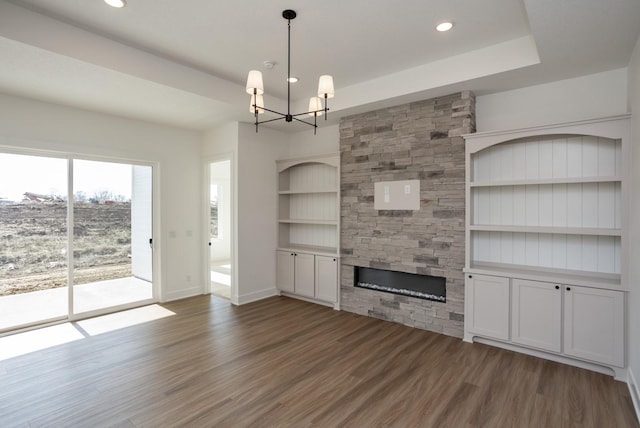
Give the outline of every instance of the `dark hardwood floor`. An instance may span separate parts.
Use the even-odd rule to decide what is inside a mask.
[[[468,344],[453,338],[282,297],[233,308],[227,301],[206,295],[162,305],[177,315],[72,342],[0,362],[0,427],[306,427],[570,427],[638,427],[627,386],[604,375],[479,344]]]

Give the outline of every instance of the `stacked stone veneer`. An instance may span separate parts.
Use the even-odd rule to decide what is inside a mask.
[[[475,97],[470,91],[343,118],[340,124],[341,179],[341,309],[457,337],[463,336],[464,299],[465,213],[465,148],[462,134],[475,132]],[[441,303],[354,287],[354,266],[359,266],[446,277],[447,303]],[[420,179],[420,211],[374,210],[374,183],[382,181],[411,180]]]

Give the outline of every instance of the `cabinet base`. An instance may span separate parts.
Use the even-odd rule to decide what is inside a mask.
[[[293,293],[283,291],[279,291],[279,294],[282,296],[293,298],[300,300],[325,306],[333,308],[335,310],[340,310],[339,303],[335,302],[328,302],[307,297],[298,295]]]
[[[620,367],[608,366],[581,360],[534,349],[528,348],[483,337],[477,336],[471,333],[465,332],[463,339],[464,342],[472,343],[475,342],[489,345],[504,349],[529,355],[589,370],[607,375],[613,376],[616,381],[627,382],[628,376],[628,369],[625,367]]]

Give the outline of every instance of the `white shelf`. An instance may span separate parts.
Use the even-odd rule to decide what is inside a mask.
[[[589,287],[623,291],[629,291],[622,287],[620,274],[610,274],[594,272],[578,271],[559,269],[536,267],[523,266],[510,264],[486,263],[475,262],[469,267],[464,269],[464,273],[487,275],[502,276],[530,280],[543,281],[568,285],[584,286]]]
[[[334,247],[313,246],[309,245],[287,244],[289,245],[280,245],[276,250],[295,252],[307,253],[311,253],[317,255],[321,255],[334,257],[338,257],[338,249]]]
[[[489,225],[488,225],[470,225],[468,230],[475,231],[500,232],[527,233],[562,234],[575,235],[608,236],[622,236],[622,232],[620,229],[602,228],[567,227],[526,226]]]
[[[332,188],[334,189],[303,189],[289,190],[279,191],[278,193],[281,195],[292,195],[303,194],[326,193],[338,193],[338,189]]]
[[[623,180],[618,176],[613,176],[611,177],[584,177],[562,178],[536,179],[508,180],[473,182],[468,183],[470,187],[485,187],[508,186],[548,185],[559,184],[601,183],[620,182]]]
[[[277,162],[278,178],[278,245],[280,250],[301,252],[319,255],[337,256],[339,252],[340,189],[339,182],[339,170],[340,158],[338,154],[326,155],[284,160]]]
[[[334,220],[323,220],[301,219],[279,219],[278,222],[282,224],[302,224],[321,225],[325,225],[334,226],[338,224],[338,222]]]

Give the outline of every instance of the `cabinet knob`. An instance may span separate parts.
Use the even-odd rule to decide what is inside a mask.
[[[472,275],[468,275],[469,280],[470,279],[474,277]]]
[[[556,285],[555,288],[557,290],[560,288],[559,285]]]
[[[333,258],[334,263],[336,261],[338,260],[335,258]]]
[[[572,289],[570,287],[566,287],[566,290],[569,291]]]

